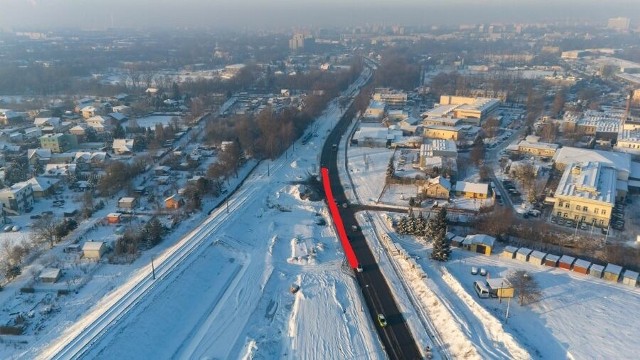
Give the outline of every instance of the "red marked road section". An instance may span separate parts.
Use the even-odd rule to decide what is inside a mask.
[[[339,238],[350,266],[355,269],[358,265],[358,261],[351,245],[347,237],[343,222],[339,212],[338,206],[332,193],[329,177],[329,173],[327,168],[321,168],[323,186],[332,218],[338,233]]]

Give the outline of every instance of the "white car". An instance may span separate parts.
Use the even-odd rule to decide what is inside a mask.
[[[20,231],[21,227],[17,225],[13,226],[11,230],[14,232],[16,232]]]
[[[13,226],[11,225],[6,225],[5,227],[4,225],[3,231],[6,232],[10,232],[12,230]]]
[[[478,273],[478,268],[474,266],[471,269],[471,274],[473,275],[477,275]]]
[[[481,276],[486,276],[487,274],[487,270],[483,268],[482,269],[481,267],[479,272]]]

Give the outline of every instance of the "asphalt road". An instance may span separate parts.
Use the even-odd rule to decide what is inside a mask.
[[[390,359],[421,359],[421,354],[390,289],[359,227],[354,232],[351,227],[358,224],[355,217],[355,212],[360,208],[352,207],[343,208],[342,204],[346,202],[345,192],[338,175],[337,158],[338,151],[333,149],[333,144],[339,144],[341,138],[348,128],[350,117],[346,116],[341,119],[328,137],[322,151],[320,161],[322,166],[328,168],[332,191],[339,204],[339,210],[355,253],[363,269],[363,272],[356,272],[356,278],[359,284],[371,316],[387,353]],[[388,325],[384,328],[378,325],[377,314],[384,314],[387,320]]]

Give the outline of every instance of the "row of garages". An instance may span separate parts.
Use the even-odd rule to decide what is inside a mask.
[[[593,263],[567,255],[561,256],[529,249],[525,247],[519,248],[511,246],[506,246],[501,256],[508,258],[543,266],[555,267],[582,274],[604,279],[615,283],[622,281],[623,284],[635,287],[638,282],[639,273],[628,269],[623,271],[621,266],[609,263],[605,266]]]

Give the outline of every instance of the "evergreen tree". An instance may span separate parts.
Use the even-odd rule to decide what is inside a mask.
[[[388,167],[386,173],[386,177],[388,178],[392,178],[395,172],[395,170],[393,162],[393,157],[392,157],[389,162]]]
[[[449,259],[451,252],[450,245],[446,238],[447,225],[446,218],[447,213],[445,208],[440,208],[435,217],[429,220],[427,230],[426,232],[427,236],[433,240],[433,248],[431,258],[438,261],[446,261]]]

